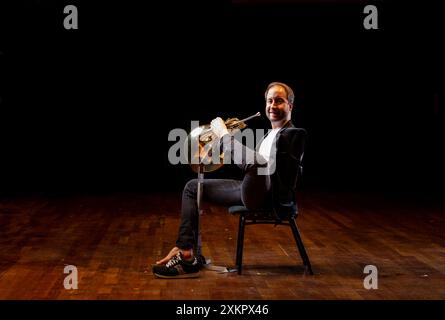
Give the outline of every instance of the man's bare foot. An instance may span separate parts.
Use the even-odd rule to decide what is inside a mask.
[[[192,249],[186,250],[182,250],[177,247],[174,247],[164,258],[156,262],[157,265],[165,264],[174,256],[180,251],[183,253],[183,257],[186,259],[188,259],[193,256],[193,251]]]
[[[164,258],[158,261],[156,261],[156,264],[160,265],[161,264],[166,264],[171,258],[177,254],[180,250],[178,247],[174,247]]]

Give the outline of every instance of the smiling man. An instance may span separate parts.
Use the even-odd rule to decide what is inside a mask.
[[[266,115],[270,121],[273,129],[277,129],[283,127],[287,122],[291,120],[291,112],[293,108],[294,96],[293,90],[288,86],[286,84],[277,82],[272,82],[267,88],[265,93],[266,105],[266,110],[265,108]]]
[[[248,148],[231,136],[221,118],[213,119],[210,126],[216,137],[223,140],[224,148],[233,154],[243,155],[256,161],[234,161],[244,172],[244,180],[220,179],[205,179],[203,183],[203,201],[213,202],[224,206],[243,205],[249,209],[276,208],[275,212],[285,212],[289,215],[295,215],[297,211],[292,184],[288,181],[299,167],[299,160],[293,156],[295,150],[293,146],[304,147],[305,130],[286,130],[294,127],[291,121],[291,115],[294,99],[294,92],[288,85],[278,82],[272,82],[267,87],[265,93],[266,104],[265,109],[266,115],[271,123],[272,130],[264,137],[256,151]],[[199,217],[197,199],[198,179],[188,181],[184,189],[182,198],[181,219],[176,246],[163,259],[159,260],[153,268],[153,275],[162,278],[185,278],[198,277],[200,269],[205,262],[203,258],[194,256],[194,248],[196,250],[199,227]],[[281,151],[277,154],[275,146],[279,146]],[[261,174],[259,169],[265,169],[266,174]],[[280,167],[275,170],[275,165],[279,161]],[[296,153],[302,153],[301,149]]]

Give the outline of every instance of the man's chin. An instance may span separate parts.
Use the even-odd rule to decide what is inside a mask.
[[[269,115],[269,117],[268,117],[271,122],[278,122],[282,120],[282,117],[277,116]]]

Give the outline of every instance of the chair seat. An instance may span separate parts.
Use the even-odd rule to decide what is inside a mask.
[[[230,214],[235,214],[240,213],[249,212],[249,208],[248,210],[245,206],[231,206],[228,210]]]
[[[233,206],[228,209],[230,214],[237,214],[244,215],[246,219],[265,220],[277,221],[277,218],[273,210],[273,209],[254,210],[250,210],[248,209],[244,206]]]
[[[228,210],[230,214],[247,213],[269,213],[273,214],[273,210],[272,208],[268,209],[249,209],[244,206],[233,206],[228,208]]]

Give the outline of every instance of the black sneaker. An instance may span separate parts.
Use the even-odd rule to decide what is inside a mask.
[[[199,277],[199,271],[201,268],[201,264],[196,257],[189,261],[183,259],[182,253],[183,252],[179,252],[168,261],[166,265],[157,265],[153,266],[152,270],[154,275],[160,278],[192,278]]]

